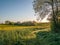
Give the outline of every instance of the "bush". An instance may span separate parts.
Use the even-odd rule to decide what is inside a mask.
[[[40,43],[40,45],[60,45],[60,35],[59,37],[60,34],[56,33],[46,32],[40,32],[37,34],[37,38]]]

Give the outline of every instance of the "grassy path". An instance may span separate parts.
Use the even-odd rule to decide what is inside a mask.
[[[40,32],[45,31],[49,32],[51,30],[49,29],[44,29],[40,30],[37,30],[32,32],[33,34],[36,33]]]

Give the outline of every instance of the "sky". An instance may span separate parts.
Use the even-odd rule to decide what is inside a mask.
[[[33,0],[0,0],[0,23],[6,21],[7,20],[12,21],[16,21],[14,22],[19,21],[29,21],[32,20],[30,21],[36,20],[36,17],[33,15],[35,14],[33,8],[33,2],[32,4]]]

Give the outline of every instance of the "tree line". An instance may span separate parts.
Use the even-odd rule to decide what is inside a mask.
[[[34,21],[30,21],[20,22],[21,21],[15,22],[9,21],[5,21],[5,23],[3,24],[9,25],[13,25],[24,26],[34,26],[35,24],[34,25],[35,22]]]
[[[6,22],[0,24],[5,25],[11,25],[22,26],[46,26],[51,24],[49,23],[43,23],[39,22],[39,23],[35,21],[31,21],[19,22],[21,21],[16,22],[8,21],[4,21]]]

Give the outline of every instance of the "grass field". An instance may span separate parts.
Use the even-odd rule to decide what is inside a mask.
[[[12,33],[17,32],[23,35],[20,37],[24,39],[36,38],[35,32],[36,33],[38,33],[40,31],[50,31],[45,29],[47,28],[48,30],[49,28],[49,26],[43,26],[45,27],[39,26],[18,26],[6,25],[0,25],[0,31],[7,32],[7,33],[12,32]]]
[[[50,32],[51,30],[50,31],[50,26],[19,26],[5,25],[0,25],[0,45],[57,45],[59,41],[60,44],[60,36],[59,37],[60,34],[55,34]],[[59,40],[56,44],[56,42],[55,39]],[[55,38],[55,37],[56,37],[57,38]]]
[[[50,26],[51,25],[43,26],[20,26],[8,25],[0,25],[0,30],[18,30],[28,28],[38,29],[41,28],[39,29],[49,28]]]

